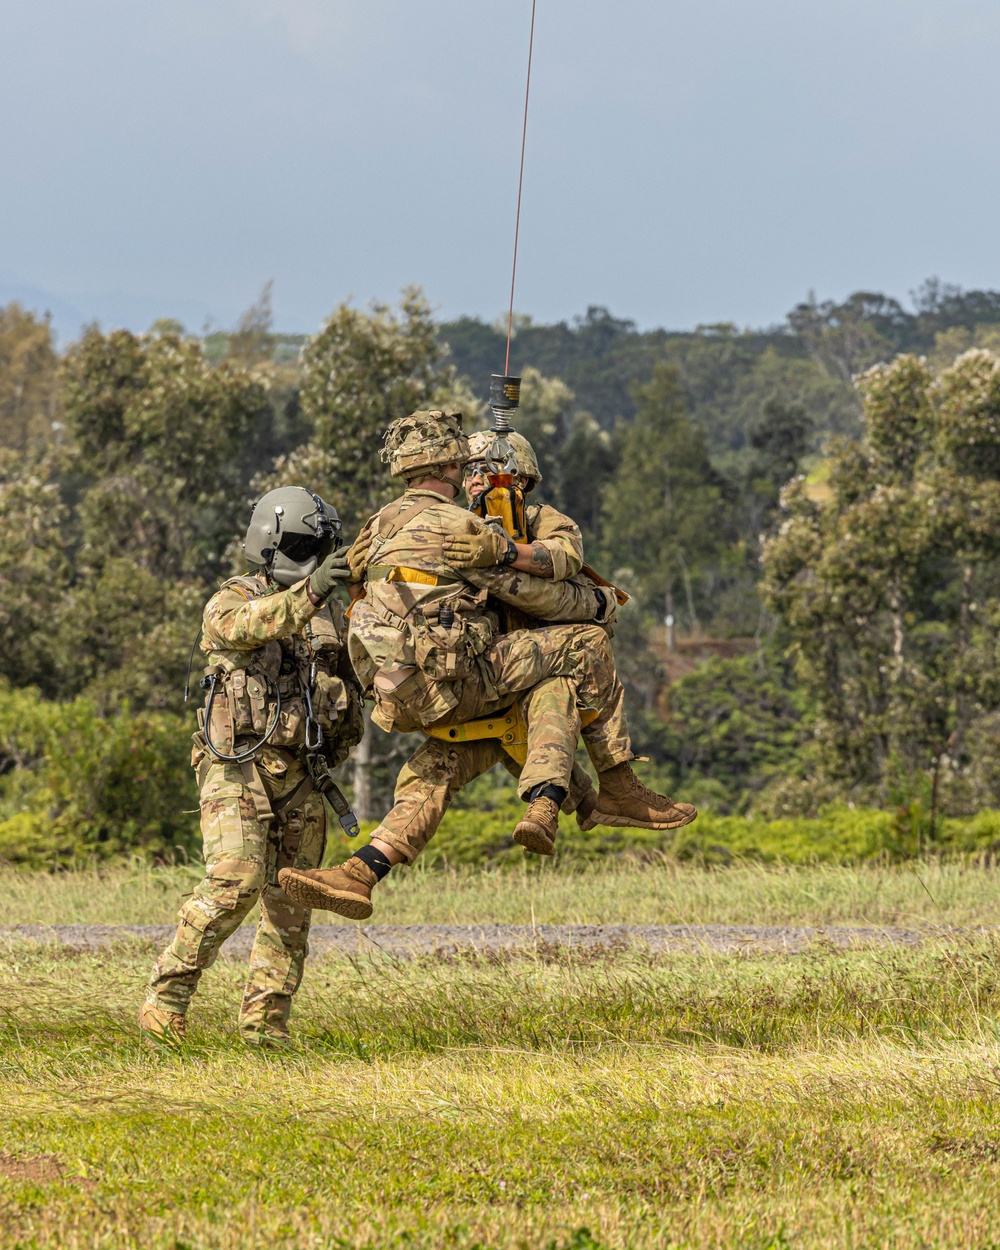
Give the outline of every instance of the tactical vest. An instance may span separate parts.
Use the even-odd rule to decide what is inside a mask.
[[[198,716],[203,729],[210,702],[209,736],[217,751],[232,755],[266,736],[268,746],[291,748],[316,745],[316,727],[330,736],[350,703],[347,687],[336,671],[343,640],[336,618],[342,609],[334,602],[311,618],[302,631],[252,650],[213,649],[207,653],[212,663],[205,670],[207,678],[215,677],[214,688]],[[252,577],[235,577],[224,583],[221,589],[234,588],[248,599],[258,598],[268,589],[262,580]]]
[[[383,623],[398,631],[398,649],[390,662],[405,666],[415,666],[434,681],[460,681],[476,670],[478,657],[491,645],[496,632],[496,618],[484,611],[486,596],[456,575],[430,573],[404,565],[380,563],[380,551],[435,501],[422,497],[415,502],[393,501],[371,519],[374,535],[366,573],[372,607]],[[410,586],[441,586],[442,596],[422,596],[418,599],[407,592]]]

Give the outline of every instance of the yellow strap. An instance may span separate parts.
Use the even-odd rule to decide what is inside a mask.
[[[394,566],[386,580],[391,581],[401,581],[409,583],[433,586],[437,586],[440,581],[439,575],[403,566]]]
[[[404,566],[394,566],[383,565],[370,567],[366,571],[366,580],[384,580],[390,582],[400,581],[409,583],[433,586],[439,585],[442,579],[436,574]]]

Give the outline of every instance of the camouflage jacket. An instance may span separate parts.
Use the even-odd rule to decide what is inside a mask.
[[[443,553],[447,537],[484,530],[484,520],[430,490],[410,490],[367,521],[361,536],[373,535],[366,570],[366,598],[355,602],[351,615],[349,642],[351,659],[365,689],[379,670],[415,667],[437,680],[454,681],[467,674],[499,630],[496,616],[487,609],[489,595],[538,619],[568,623],[593,621],[602,609],[591,584],[584,578],[554,581],[507,568],[453,569]],[[439,611],[446,603],[455,616],[453,625],[442,628]]]
[[[346,621],[340,604],[333,600],[318,608],[309,598],[306,579],[287,589],[277,588],[262,576],[249,574],[227,580],[205,606],[200,647],[207,660],[206,674],[215,680],[208,730],[213,746],[227,755],[262,738],[274,726],[267,743],[274,747],[299,748],[316,741],[318,728],[323,734],[326,759],[335,766],[361,736],[361,698],[346,650]],[[203,732],[209,698],[200,718]]]
[[[577,575],[584,564],[582,536],[579,528],[573,520],[549,504],[528,504],[526,511],[528,541],[532,544],[541,544],[547,551],[552,561],[552,581],[564,581]]]

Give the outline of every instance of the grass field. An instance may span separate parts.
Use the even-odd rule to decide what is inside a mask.
[[[1000,871],[989,861],[953,860],[847,866],[786,867],[739,862],[726,869],[703,870],[662,856],[644,867],[620,859],[575,867],[522,858],[522,867],[438,869],[396,869],[374,894],[376,909],[371,923],[669,924],[678,923],[791,924],[1000,924]],[[3,924],[103,923],[172,924],[182,896],[192,890],[203,873],[197,865],[156,869],[137,861],[133,864],[63,873],[0,870]],[[314,923],[341,923],[332,913],[316,912]]]
[[[224,959],[208,974],[192,1015],[192,1037],[181,1053],[152,1053],[137,1040],[133,1015],[153,951],[131,941],[99,954],[0,942],[0,1245],[7,1247],[429,1247],[593,1250],[597,1247],[1000,1247],[1000,945],[987,935],[943,936],[930,927],[924,947],[838,953],[823,942],[794,957],[540,951],[519,957],[325,960],[311,965],[295,1009],[296,1044],[286,1054],[247,1052],[233,1032],[244,968]],[[385,922],[576,921],[973,924],[998,922],[997,873],[974,865],[792,869],[741,867],[711,871],[666,864],[573,872],[412,873],[386,892],[376,918]],[[55,877],[0,873],[10,922],[167,922],[192,871],[123,868]]]

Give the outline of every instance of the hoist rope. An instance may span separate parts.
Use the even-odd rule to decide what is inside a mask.
[[[511,339],[519,228],[523,178],[531,67],[535,18],[536,0],[532,0],[531,17],[522,134],[513,255],[504,374],[509,374],[509,360]]]

